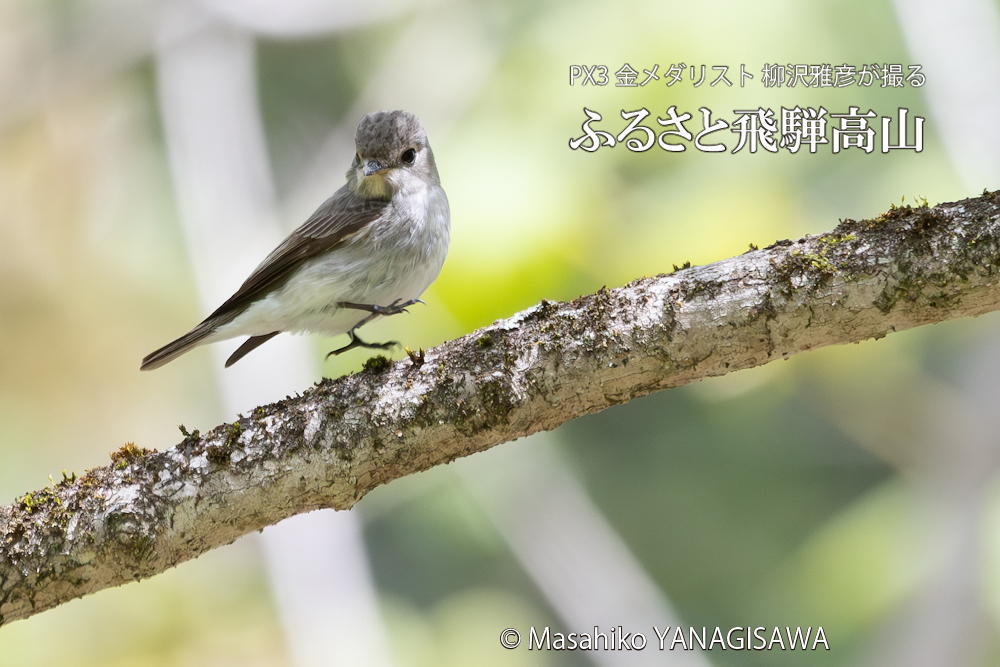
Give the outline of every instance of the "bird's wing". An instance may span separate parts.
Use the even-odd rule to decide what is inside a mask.
[[[206,319],[205,323],[212,321],[217,326],[231,320],[256,301],[280,286],[308,259],[335,248],[382,215],[389,200],[365,199],[357,196],[346,184],[316,210],[309,218],[264,259],[236,292]]]

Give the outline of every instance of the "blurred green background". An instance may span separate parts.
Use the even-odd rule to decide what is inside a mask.
[[[964,199],[998,183],[963,184],[946,156],[939,128],[920,88],[766,89],[760,84],[763,63],[914,63],[890,4],[849,0],[697,3],[444,0],[432,4],[396,3],[381,18],[328,34],[291,38],[264,34],[256,39],[256,81],[278,202],[290,202],[330,131],[357,124],[356,103],[399,41],[415,60],[438,45],[412,36],[413,22],[456,21],[481,51],[473,77],[434,66],[418,84],[430,95],[461,77],[464,96],[447,119],[404,97],[397,104],[422,116],[452,207],[452,247],[441,276],[411,315],[378,324],[377,332],[425,349],[547,299],[564,300],[689,262],[707,264],[780,239],[831,230],[840,218],[874,217],[892,203]],[[974,540],[943,542],[940,504],[951,498],[935,475],[949,445],[942,416],[956,405],[975,410],[958,387],[998,328],[995,315],[907,332],[855,346],[819,350],[787,361],[655,395],[565,425],[555,432],[556,448],[603,513],[688,626],[824,626],[831,652],[710,652],[714,665],[905,664],[897,648],[912,613],[965,590],[962,625],[932,627],[973,652],[952,664],[1000,664],[1000,504],[993,465],[982,466],[966,513],[974,517]],[[61,474],[107,464],[107,453],[129,441],[162,450],[178,443],[177,423],[206,430],[224,419],[209,352],[201,348],[155,373],[138,373],[139,359],[201,319],[170,174],[156,83],[157,22],[167,3],[108,3],[80,0],[5,0],[0,6],[0,498],[7,502]],[[496,636],[505,627],[560,626],[556,615],[450,465],[380,488],[358,505],[378,596],[398,665],[588,665],[589,655],[502,650]],[[256,544],[243,540],[142,583],[109,590],[0,629],[0,665],[291,665]],[[732,123],[735,109],[797,105],[841,113],[852,105],[894,118],[898,106],[926,118],[923,152],[768,153],[632,152],[620,146],[590,154],[566,146],[581,133],[584,105],[605,116],[600,128],[619,131],[621,109],[692,112],[689,129],[700,128],[699,106]],[[655,82],[639,89],[568,85],[570,65],[606,65],[612,75],[625,61],[640,72],[657,64],[728,65],[732,87]],[[940,544],[958,544],[968,580],[949,587],[941,569],[956,556]],[[364,351],[327,362],[322,372],[333,377],[362,367]],[[291,231],[309,211],[290,205],[281,208],[282,228]],[[341,341],[315,339],[316,360]],[[728,131],[713,136],[733,149],[737,137]],[[756,78],[738,87],[740,63]],[[346,171],[350,147],[334,158]]]

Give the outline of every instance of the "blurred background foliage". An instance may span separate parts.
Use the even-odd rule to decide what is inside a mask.
[[[257,44],[257,87],[279,202],[290,200],[331,128],[355,124],[354,103],[416,15],[454,12],[485,24],[496,64],[480,73],[452,127],[399,100],[424,119],[452,206],[453,242],[443,273],[425,297],[429,306],[380,324],[379,333],[425,349],[546,299],[564,300],[689,262],[707,264],[774,241],[832,229],[840,218],[873,217],[893,204],[925,197],[932,203],[971,196],[950,167],[932,117],[925,126],[924,151],[750,154],[614,150],[570,151],[566,141],[581,134],[584,105],[604,115],[603,129],[622,127],[618,113],[644,106],[656,115],[673,105],[696,116],[701,105],[732,123],[734,109],[821,105],[835,114],[853,106],[894,117],[897,107],[930,117],[918,88],[764,89],[759,82],[763,63],[911,63],[890,5],[852,0],[682,3],[589,1],[443,0],[430,7],[408,6],[385,19],[329,36],[301,39],[261,38]],[[919,453],[938,407],[951,405],[966,353],[995,332],[995,315],[907,332],[857,346],[820,350],[766,367],[658,394],[567,424],[556,432],[560,451],[606,516],[689,625],[823,625],[833,650],[806,653],[713,651],[708,657],[716,665],[849,665],[865,661],[921,589],[939,556],[921,512]],[[96,0],[3,0],[0,13],[0,493],[5,503],[61,474],[106,464],[106,454],[128,441],[163,450],[178,442],[177,423],[205,429],[216,424],[220,408],[207,352],[199,350],[153,374],[137,372],[142,357],[201,318],[175,205],[158,107],[154,64],[156,3],[114,8],[110,25]],[[501,650],[495,636],[505,627],[557,625],[554,614],[455,475],[447,466],[380,488],[357,507],[399,665],[585,665],[586,655]],[[90,597],[0,629],[0,665],[285,665],[288,659],[254,544],[244,540],[152,579]],[[575,64],[666,68],[676,62],[728,66],[733,87],[653,84],[636,89],[569,86],[568,67]],[[1000,623],[999,515],[992,509],[983,516],[982,604],[993,635]],[[367,355],[359,351],[324,365],[332,377],[360,368]],[[451,72],[433,69],[419,85],[432,89]],[[999,646],[986,639],[979,654],[994,665]],[[341,341],[315,340],[316,359]],[[303,219],[284,210],[282,223],[289,231]],[[740,63],[756,78],[739,88]],[[433,44],[409,43],[415,58]],[[714,134],[733,149],[735,134]]]

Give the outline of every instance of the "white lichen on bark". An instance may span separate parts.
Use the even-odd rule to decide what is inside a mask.
[[[167,452],[149,454],[133,448],[115,453],[116,463],[27,496],[0,510],[0,625],[26,617],[88,593],[152,575],[296,513],[327,507],[347,509],[380,484],[656,391],[759,365],[820,346],[855,342],[926,324],[1000,309],[1000,289],[994,267],[1000,262],[1000,213],[991,193],[978,198],[932,207],[894,209],[872,221],[845,221],[832,233],[783,242],[707,266],[687,268],[562,303],[547,302],[427,352],[425,363],[377,361],[360,373],[323,382],[296,397],[255,410],[253,414],[204,435],[192,434]]]

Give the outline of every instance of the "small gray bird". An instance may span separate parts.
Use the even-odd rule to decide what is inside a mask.
[[[366,343],[359,338],[355,330],[379,317],[405,312],[438,276],[449,248],[450,210],[423,127],[414,115],[400,110],[371,112],[362,119],[356,131],[356,153],[345,184],[263,260],[233,296],[190,332],[143,358],[141,370],[154,370],[199,345],[245,335],[251,336],[227,359],[226,368],[280,332],[315,332],[330,336],[348,333],[351,343],[329,354],[337,354],[356,347],[385,349],[397,343]]]

